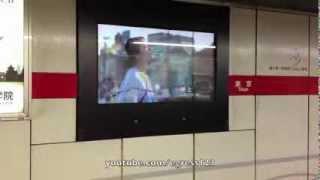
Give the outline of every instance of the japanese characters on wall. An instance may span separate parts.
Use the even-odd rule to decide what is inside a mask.
[[[0,0],[0,114],[22,113],[24,109],[24,45],[23,47],[24,42],[23,37],[24,39],[24,4],[23,0]]]

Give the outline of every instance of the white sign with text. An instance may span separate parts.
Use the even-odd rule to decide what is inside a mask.
[[[23,0],[0,0],[0,113],[19,113],[23,112],[24,96],[24,29],[24,5]]]

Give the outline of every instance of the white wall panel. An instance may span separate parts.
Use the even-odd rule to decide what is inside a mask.
[[[310,75],[313,76],[319,76],[318,71],[318,51],[318,18],[316,17],[311,17],[310,20]]]
[[[318,169],[319,163],[319,157],[320,145],[318,139],[319,141],[319,97],[316,95],[312,95],[314,96],[310,96],[310,102],[309,109],[310,107],[309,114],[310,112],[309,119],[309,154],[310,158],[309,163],[309,170],[310,174],[317,174],[319,171],[319,167]],[[310,176],[310,180],[313,180],[314,177]]]
[[[251,9],[231,8],[230,21],[230,75],[255,75],[255,54],[256,22],[256,11]],[[252,129],[254,128],[254,112],[255,100],[253,96],[231,96],[229,99],[229,121],[231,130]]]
[[[76,135],[76,100],[72,99],[33,99],[31,107],[32,108],[31,112],[32,122],[32,144],[50,143],[65,142],[75,141]]]
[[[124,151],[123,158],[125,160],[130,160],[132,159],[145,161],[160,160],[193,160],[193,135],[176,135],[172,136],[162,136],[150,137],[134,138],[124,139],[124,143],[123,147]],[[192,168],[185,171],[186,172],[181,172],[181,169],[177,169],[171,166],[166,167],[124,167],[123,173],[124,177],[123,180],[141,179],[148,180],[193,180],[193,173]]]
[[[106,168],[105,161],[112,160],[117,160],[121,159],[121,145],[120,140],[113,140],[111,141],[101,141],[77,143],[70,143],[32,146],[32,180],[109,180],[107,179],[116,180],[121,180],[121,169],[117,167],[112,167]]]
[[[76,25],[75,0],[31,0],[31,8],[32,44],[32,64],[33,72],[76,72]]]
[[[298,159],[300,160],[294,160],[290,161],[286,160],[288,162],[277,162],[277,160],[273,161],[268,161],[265,164],[263,160],[261,164],[257,164],[257,180],[305,180],[307,179],[306,164],[306,160],[304,160]]]
[[[256,131],[257,155],[257,161],[271,161],[271,162],[259,164],[257,167],[257,180],[266,180],[273,177],[297,173],[305,173],[304,179],[306,179],[307,167],[307,155],[308,123],[308,96],[257,96],[257,127]],[[304,177],[293,177],[289,180],[299,180]],[[278,163],[270,163],[272,162],[276,162]]]
[[[231,8],[230,23],[230,75],[255,75],[255,53],[256,21],[256,11],[251,9]]]
[[[309,171],[310,177],[309,175],[309,180],[314,180],[314,175],[318,174],[319,170],[318,166],[319,143],[318,139],[319,139],[319,106],[319,97],[316,95],[314,95],[309,97],[310,98],[309,105],[309,140]],[[318,18],[316,17],[311,17],[310,20],[310,75],[313,76],[319,76],[318,73],[318,32],[317,34],[318,28]]]
[[[258,42],[257,67],[258,75],[283,75],[287,76],[294,75],[308,75],[308,28],[308,16],[262,11],[258,11]]]
[[[229,126],[230,130],[242,130],[255,129],[255,97],[253,96],[230,96],[229,99]]]
[[[236,131],[232,132],[212,133],[197,134],[195,141],[195,160],[206,159],[214,159],[216,164],[215,166],[208,169],[207,167],[200,167],[196,168],[196,180],[232,180],[237,179],[254,180],[254,131]]]
[[[10,122],[0,121],[0,180],[30,180],[30,121],[14,121]]]

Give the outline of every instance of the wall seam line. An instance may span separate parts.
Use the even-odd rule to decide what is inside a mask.
[[[121,145],[120,149],[121,147],[120,154],[121,152],[120,156],[121,162],[123,162],[124,158],[124,140],[125,139],[121,138]],[[122,163],[121,163],[120,174],[120,179],[123,180],[124,178],[124,167]]]
[[[254,124],[255,122],[254,128],[255,126],[254,135],[254,179],[257,180],[257,95],[254,95]],[[255,72],[254,72],[256,77],[257,75],[257,71],[258,61],[257,63],[258,55],[258,12],[259,12],[257,8],[256,7],[255,14]]]
[[[310,157],[310,95],[308,95],[308,101],[307,99],[308,104],[307,120],[307,180],[309,179],[310,173],[309,159]],[[308,75],[310,78],[311,72],[310,72],[311,70],[311,44],[310,46],[311,40],[311,18],[312,17],[308,16]]]
[[[196,149],[194,148],[196,148],[195,143],[195,133],[193,133],[193,162],[195,162],[196,158],[196,152],[195,154]],[[196,180],[196,168],[194,163],[193,166],[193,180]]]

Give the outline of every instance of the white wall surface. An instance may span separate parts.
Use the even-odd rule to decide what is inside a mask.
[[[0,180],[30,180],[30,121],[0,121]]]
[[[255,61],[255,56],[256,52],[255,48],[256,36],[256,10],[248,9],[232,8],[230,15],[230,70],[229,75],[246,75],[251,76],[255,75],[256,68]],[[255,111],[254,113],[255,100],[254,96],[229,96],[229,122],[230,130],[240,130],[255,129]]]
[[[309,140],[310,153],[315,153],[315,134],[317,103],[316,96],[311,96],[309,103],[307,94],[303,96],[230,96],[230,132],[197,134],[193,135],[162,136],[75,143],[76,115],[75,117],[76,105],[75,99],[60,99],[32,100],[31,140],[30,136],[30,122],[0,122],[0,179],[19,180],[29,180],[31,171],[32,180],[67,180],[71,179],[84,180],[120,180],[122,175],[124,180],[128,180],[132,175],[139,179],[162,180],[166,179],[203,180],[209,179],[226,180],[240,179],[247,180],[267,180],[273,177],[295,173],[306,174],[302,176],[296,176],[288,179],[293,180],[306,179],[308,146],[308,136]],[[268,67],[273,64],[282,63],[286,65],[291,63],[289,54],[297,49],[302,58],[300,66],[308,65],[309,23],[308,16],[261,11],[258,16],[258,52],[256,60],[256,10],[231,8],[230,51],[230,75],[243,75],[254,76],[257,70],[258,75],[272,75],[307,76],[310,72],[279,72],[269,71]],[[76,73],[75,39],[75,0],[32,0],[32,48],[33,72],[45,72]],[[188,160],[206,158],[216,159],[217,166],[212,169],[204,169],[200,168],[181,170],[172,173],[172,168],[155,168],[151,170],[144,168],[119,168],[105,169],[104,160],[119,160],[134,158],[144,160],[158,160],[170,158],[178,160]],[[310,172],[315,172],[315,160],[309,160]],[[315,63],[311,62],[312,75],[316,76]],[[312,53],[315,57],[315,42],[312,42]],[[311,30],[312,37],[316,37],[314,30]],[[308,111],[310,115],[310,124],[308,124]],[[313,29],[316,20],[312,18]],[[253,165],[257,158],[257,168]],[[33,144],[30,151],[30,139]],[[150,172],[151,176],[145,176]]]

